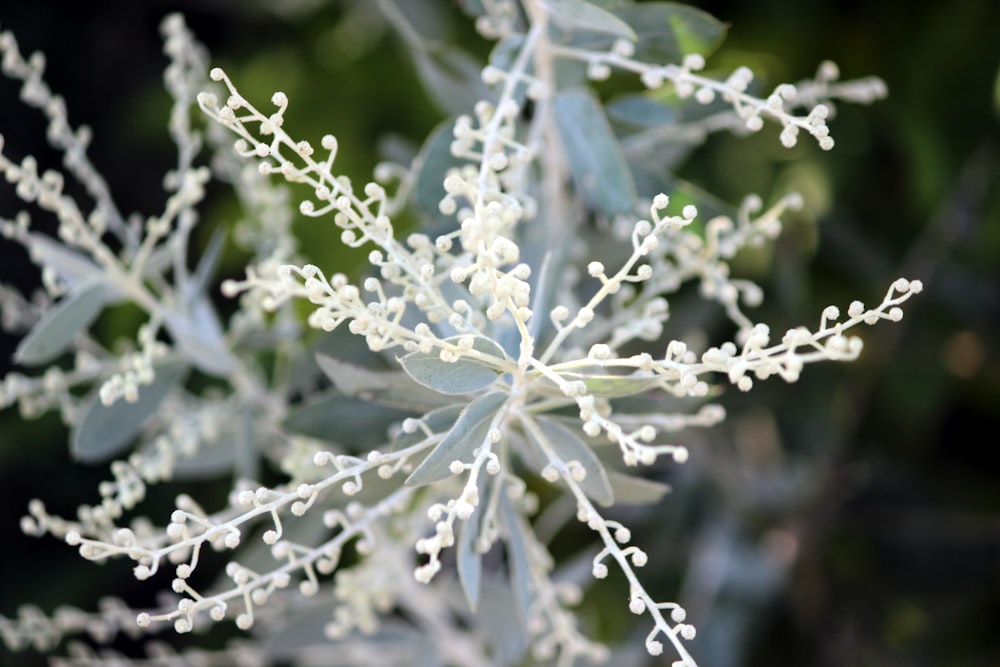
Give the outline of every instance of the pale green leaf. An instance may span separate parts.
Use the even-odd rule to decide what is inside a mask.
[[[16,349],[14,359],[18,364],[39,365],[50,361],[68,348],[76,334],[90,326],[104,307],[107,299],[106,284],[102,281],[87,283],[79,289],[67,295],[37,323]]]
[[[404,410],[409,410],[421,412],[448,404],[451,400],[437,392],[431,390],[415,381],[403,371],[377,371],[343,361],[325,354],[317,353],[316,360],[320,368],[339,391],[346,395]]]
[[[532,591],[530,558],[528,552],[527,540],[522,518],[515,508],[505,488],[498,499],[498,513],[507,538],[505,542],[508,569],[518,614],[523,625],[527,626],[532,616],[531,610],[533,597]]]
[[[495,365],[470,356],[462,356],[455,362],[442,361],[437,351],[426,353],[417,351],[409,354],[400,359],[403,369],[418,383],[442,393],[452,395],[469,393],[484,388],[493,382],[503,372],[496,367],[504,362],[507,358],[502,348],[495,342],[485,337],[475,336],[472,349],[495,358]],[[462,336],[447,339],[446,342],[455,344]]]
[[[149,385],[140,386],[138,398],[134,403],[121,399],[109,406],[103,405],[97,392],[91,397],[71,435],[71,453],[78,460],[90,463],[109,460],[123,451],[140,432],[149,418],[157,411],[162,403],[181,382],[188,370],[187,366],[179,362],[169,362],[155,367],[155,377]]]
[[[482,446],[486,439],[494,416],[507,399],[507,394],[503,392],[494,392],[478,397],[463,409],[453,427],[414,471],[404,483],[408,486],[419,486],[444,479],[452,475],[449,466],[453,461],[458,460],[464,463],[471,463],[474,457],[473,451]]]
[[[663,380],[659,376],[639,375],[582,374],[572,373],[560,373],[563,378],[569,381],[584,381],[588,394],[601,398],[620,398],[643,392],[655,387]]]
[[[613,470],[607,470],[607,474],[614,496],[616,505],[645,505],[658,503],[671,490],[670,486],[663,483],[627,474]]]
[[[568,31],[583,31],[607,34],[633,41],[636,39],[636,34],[630,25],[614,14],[602,8],[584,0],[546,0],[545,4],[548,9],[551,20],[562,29]]]
[[[579,484],[588,497],[603,506],[611,506],[616,500],[605,468],[589,446],[575,433],[558,422],[543,416],[535,419],[539,428],[557,457],[564,462],[577,461],[584,467],[585,477]]]
[[[633,29],[637,37],[635,59],[661,64],[682,62],[684,55],[695,53],[706,55],[715,50],[723,40],[726,32],[725,25],[704,11],[687,5],[669,2],[649,2],[615,9],[613,13]]]
[[[426,220],[428,226],[432,229],[436,226],[455,225],[454,216],[446,216],[439,211],[439,203],[446,194],[443,185],[448,170],[459,165],[460,161],[451,154],[450,148],[453,141],[454,121],[450,120],[438,125],[427,138],[415,163],[416,177],[412,197],[415,208]]]
[[[482,571],[482,556],[476,548],[475,544],[479,534],[483,508],[489,505],[492,486],[488,481],[485,471],[481,470],[477,483],[477,487],[480,491],[479,501],[472,515],[462,523],[456,547],[457,567],[460,582],[471,610],[475,612],[478,606],[481,587]]]
[[[434,434],[439,434],[452,428],[465,406],[461,404],[454,404],[436,409],[429,412],[420,418],[427,430]],[[393,445],[393,451],[399,451],[417,445],[428,437],[423,428],[411,433],[401,431],[397,432]]]
[[[478,101],[492,97],[482,80],[481,75],[482,64],[462,50],[447,45],[435,44],[423,49],[413,50],[417,72],[425,90],[434,104],[446,113],[454,115],[469,112]]]
[[[612,216],[632,211],[636,196],[635,187],[624,155],[598,101],[590,92],[578,89],[564,92],[556,97],[554,107],[560,137],[568,159],[576,190],[589,204],[605,215]]]
[[[285,428],[326,441],[337,442],[349,446],[353,449],[383,446],[389,439],[388,432],[391,425],[413,415],[412,411],[407,411],[346,396],[333,389],[310,403],[291,412],[283,422]]]

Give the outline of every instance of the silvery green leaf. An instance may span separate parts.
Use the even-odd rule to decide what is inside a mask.
[[[452,475],[449,467],[452,461],[458,460],[468,464],[472,462],[474,450],[482,446],[487,437],[494,416],[507,399],[507,394],[503,392],[493,392],[477,398],[464,408],[451,429],[414,471],[404,483],[408,486],[420,486],[447,478]]]
[[[584,31],[608,34],[633,41],[636,40],[636,34],[630,25],[612,13],[596,5],[584,0],[545,0],[552,21],[561,28],[568,31]]]
[[[608,117],[612,120],[638,127],[655,127],[676,123],[679,115],[676,109],[646,94],[627,94],[616,98],[606,105]]]
[[[519,615],[509,613],[516,603],[514,595],[508,580],[499,573],[495,575],[483,577],[481,588],[480,602],[475,615],[470,621],[480,630],[480,634],[490,646],[491,654],[497,667],[504,667],[522,664],[528,643],[525,628],[519,621]]]
[[[90,463],[108,460],[120,453],[140,433],[146,422],[158,409],[162,403],[181,382],[189,369],[181,362],[168,362],[154,367],[155,376],[151,384],[139,387],[138,401],[131,402],[121,399],[109,406],[103,405],[97,391],[91,398],[88,405],[84,408],[81,420],[76,424],[71,435],[71,452],[76,459]]]
[[[236,450],[237,446],[235,434],[228,434],[225,438],[217,442],[207,443],[202,443],[196,452],[190,456],[179,456],[174,464],[172,478],[176,480],[187,480],[210,479],[232,470],[236,459]]]
[[[329,355],[318,353],[316,357],[317,364],[338,390],[347,396],[360,398],[364,400],[402,409],[421,412],[451,403],[450,399],[414,381],[409,375],[402,371],[376,371],[340,360]]]
[[[476,548],[475,544],[479,534],[482,509],[489,505],[492,486],[489,482],[485,471],[481,470],[477,483],[480,493],[479,501],[471,516],[466,520],[462,522],[456,548],[457,568],[460,582],[471,610],[476,611],[478,605],[481,586],[482,570],[481,555]]]
[[[217,228],[198,264],[195,271],[183,285],[180,302],[177,307],[168,311],[164,319],[165,325],[177,347],[194,366],[211,375],[226,376],[235,368],[236,362],[226,343],[222,326],[207,293],[210,281],[214,275],[222,249],[225,234],[223,228]]]
[[[461,404],[454,404],[433,410],[424,415],[421,420],[427,429],[435,435],[451,429],[457,420],[465,406]],[[393,451],[399,451],[418,444],[427,438],[426,434],[421,428],[413,433],[408,433],[401,431],[396,435],[393,445]]]
[[[648,62],[663,63],[679,63],[686,54],[696,53],[707,55],[716,49],[725,36],[727,26],[705,12],[690,6],[671,2],[649,2],[614,9],[613,13],[633,29],[637,38],[634,58]]]
[[[209,374],[219,376],[227,376],[235,368],[236,362],[226,344],[223,330],[213,307],[205,295],[201,294],[183,310],[171,310],[166,313],[164,323],[177,348],[192,365]]]
[[[640,375],[581,374],[580,374],[567,372],[559,374],[568,381],[584,381],[588,394],[601,398],[619,398],[637,394],[655,387],[661,382],[662,378],[658,376]]]
[[[523,519],[514,507],[505,489],[501,493],[498,504],[498,513],[507,538],[505,542],[509,574],[519,618],[526,628],[531,617],[532,596],[531,569]]]
[[[608,479],[617,505],[638,505],[657,504],[672,488],[666,484],[613,470],[607,470]]]
[[[431,132],[420,151],[415,167],[417,173],[412,198],[416,209],[427,221],[431,230],[436,226],[454,225],[455,221],[454,216],[446,216],[439,211],[439,203],[445,196],[443,182],[449,169],[459,164],[459,159],[452,155],[450,148],[454,138],[454,121],[450,120],[440,124]]]
[[[399,359],[403,369],[418,383],[442,393],[452,395],[469,393],[483,388],[495,381],[502,371],[481,360],[467,356],[461,356],[457,361],[451,362],[442,361],[437,351],[426,353],[416,351]],[[503,349],[495,342],[485,337],[475,336],[472,348],[479,352],[496,358],[498,364],[507,359]],[[462,336],[445,339],[450,343],[456,343]]]
[[[216,272],[225,237],[225,228],[217,227],[214,231],[205,250],[199,260],[198,264],[185,289],[189,298],[208,292],[209,284]]]
[[[40,365],[52,360],[69,347],[75,335],[80,331],[88,328],[101,311],[107,301],[106,283],[102,281],[88,283],[68,294],[36,323],[29,334],[21,341],[14,354],[14,362],[31,365]]]
[[[576,89],[561,93],[555,98],[554,108],[558,129],[568,160],[577,192],[592,206],[605,215],[610,216],[630,212],[636,199],[635,187],[625,158],[599,103],[589,91]]]
[[[455,115],[468,112],[480,100],[493,98],[481,78],[481,63],[462,50],[443,44],[432,44],[425,48],[412,50],[419,78],[433,103],[446,113]]]
[[[27,246],[34,261],[40,265],[49,267],[55,270],[60,279],[72,288],[84,282],[98,278],[102,273],[102,268],[84,254],[52,239],[42,234],[33,232],[28,234]]]
[[[283,425],[290,430],[323,440],[336,442],[349,446],[352,450],[383,446],[388,440],[388,430],[392,424],[412,415],[412,412],[345,396],[333,389],[314,401],[291,412],[283,421]]]
[[[544,416],[536,417],[536,422],[554,452],[563,462],[578,461],[586,473],[584,479],[578,484],[588,497],[603,506],[611,506],[616,500],[605,468],[589,446],[575,433],[561,424]]]

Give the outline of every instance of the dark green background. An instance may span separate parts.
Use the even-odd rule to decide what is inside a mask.
[[[1000,616],[1000,365],[994,340],[1000,330],[1000,210],[997,79],[1000,66],[1000,5],[993,0],[794,3],[778,1],[700,3],[730,26],[729,37],[710,68],[746,62],[771,84],[810,76],[823,58],[836,60],[845,78],[877,74],[889,84],[890,98],[871,107],[845,107],[830,126],[839,146],[827,155],[805,141],[791,153],[780,149],[774,128],[750,139],[714,138],[680,174],[731,202],[754,190],[771,200],[789,180],[828,190],[830,204],[813,224],[791,224],[766,275],[748,266],[769,295],[759,317],[777,331],[799,324],[813,325],[822,306],[860,298],[874,304],[897,275],[924,280],[925,292],[907,305],[904,322],[867,331],[864,358],[853,365],[809,368],[796,386],[772,380],[748,398],[731,397],[732,414],[751,404],[773,409],[783,444],[791,454],[810,453],[828,460],[810,503],[766,516],[737,506],[733,518],[746,533],[775,522],[796,527],[799,556],[781,596],[754,610],[746,648],[728,664],[888,667],[989,667],[1000,663],[996,621]],[[164,199],[159,179],[174,159],[165,129],[167,99],[159,80],[163,65],[157,26],[162,15],[180,9],[220,63],[240,80],[244,94],[262,101],[279,88],[291,97],[290,124],[295,133],[315,139],[329,131],[339,136],[341,169],[363,179],[377,160],[376,139],[390,130],[418,142],[440,118],[414,82],[405,54],[392,34],[381,35],[366,56],[350,63],[330,57],[329,30],[341,11],[336,2],[306,19],[280,19],[242,2],[129,2],[77,3],[45,1],[0,6],[0,29],[15,31],[24,52],[40,49],[48,55],[48,83],[67,98],[71,122],[95,128],[90,156],[106,176],[122,211],[158,212]],[[108,590],[131,596],[127,564],[89,565],[52,540],[22,537],[16,526],[29,498],[42,496],[54,511],[71,514],[80,501],[93,501],[106,471],[69,462],[62,428],[52,417],[25,425],[9,412],[0,417],[0,614],[11,616],[26,601],[50,610],[63,601],[87,607]],[[0,81],[0,128],[8,155],[36,154],[45,166],[58,166],[44,142],[44,125],[17,102],[15,88]],[[318,265],[351,267],[321,222],[299,224]],[[16,248],[0,244],[0,280],[31,285],[30,266]],[[449,34],[475,45],[450,3],[444,3]],[[208,219],[232,214],[221,189],[204,213]],[[19,208],[10,188],[0,188],[0,214],[10,215]],[[35,664],[37,655],[0,653],[0,664]],[[3,361],[17,341],[2,339]]]

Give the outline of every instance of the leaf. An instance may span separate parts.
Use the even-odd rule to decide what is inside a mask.
[[[613,120],[644,128],[655,127],[676,123],[679,117],[677,110],[646,94],[630,94],[617,97],[606,106],[609,118]]]
[[[498,513],[505,530],[507,538],[505,542],[509,574],[518,613],[522,623],[526,628],[531,617],[532,591],[530,561],[522,518],[515,509],[505,488],[500,496],[498,504]]]
[[[477,398],[461,411],[454,425],[441,442],[434,448],[404,483],[408,486],[420,486],[447,478],[452,475],[449,467],[452,461],[458,460],[470,464],[475,449],[480,448],[487,437],[491,422],[497,412],[507,399],[506,392],[493,392]]]
[[[390,425],[412,415],[412,412],[377,404],[346,396],[338,391],[332,390],[324,394],[318,399],[291,412],[283,421],[283,425],[290,430],[327,441],[333,441],[348,445],[352,449],[383,446],[388,440],[388,432]]]
[[[471,610],[476,611],[478,604],[481,587],[482,571],[482,556],[476,548],[476,541],[479,536],[480,524],[483,508],[489,506],[492,485],[487,482],[485,470],[481,470],[477,482],[477,487],[481,490],[478,504],[470,517],[462,523],[457,545],[457,568],[460,582]]]
[[[427,353],[418,351],[408,354],[399,360],[403,369],[417,382],[438,392],[452,395],[469,393],[483,388],[492,383],[502,372],[482,360],[462,355],[456,362],[441,361],[438,351]],[[507,360],[507,356],[499,345],[490,339],[476,335],[471,349],[496,358],[498,364]],[[445,342],[454,344],[464,336],[447,338]]]
[[[229,375],[237,365],[225,342],[223,330],[216,313],[206,296],[202,294],[183,311],[174,309],[167,311],[163,321],[177,348],[192,365],[209,374],[222,377]]]
[[[655,504],[661,501],[664,496],[672,490],[670,486],[660,482],[626,474],[615,470],[608,470],[607,474],[614,496],[616,505],[642,505]]]
[[[591,3],[583,0],[547,0],[545,4],[552,21],[562,29],[568,31],[580,30],[608,34],[633,41],[638,38],[630,25],[614,14]]]
[[[27,246],[33,261],[38,264],[49,267],[55,270],[60,279],[72,288],[90,280],[97,279],[103,272],[102,268],[85,255],[42,234],[33,232],[28,234]]]
[[[554,109],[558,128],[571,170],[576,189],[590,205],[605,215],[610,216],[630,212],[636,197],[635,188],[626,160],[600,105],[591,92],[577,89],[561,93],[555,98]]]
[[[46,313],[21,342],[14,354],[14,362],[31,365],[39,365],[50,361],[58,356],[71,344],[74,337],[78,332],[89,327],[103,308],[107,301],[106,283],[101,281],[87,283],[79,289],[66,295],[53,309]]]
[[[139,387],[138,401],[132,402],[119,400],[109,406],[103,405],[97,391],[91,398],[71,436],[71,453],[78,460],[90,463],[108,460],[120,453],[139,434],[146,422],[158,409],[162,403],[179,384],[188,371],[187,366],[179,362],[169,362],[155,367],[155,376],[151,384]]]
[[[454,120],[450,120],[438,125],[431,133],[425,142],[414,166],[417,173],[412,197],[416,209],[426,220],[428,226],[432,229],[436,226],[452,226],[456,223],[454,216],[446,216],[439,211],[439,203],[446,194],[443,184],[448,170],[459,165],[459,159],[451,155],[451,144],[454,140]]]
[[[679,63],[686,54],[696,53],[707,55],[716,49],[722,41],[726,32],[725,25],[707,13],[690,6],[668,2],[651,2],[622,7],[613,10],[614,15],[631,27],[637,36],[634,58],[653,63]]]
[[[584,478],[579,484],[586,495],[602,506],[609,506],[615,503],[615,497],[607,474],[603,465],[588,445],[574,432],[554,420],[541,416],[535,420],[557,457],[564,462],[579,461],[586,473]]]
[[[316,360],[321,370],[333,383],[336,388],[345,395],[405,410],[420,412],[440,407],[450,400],[416,382],[403,371],[375,371],[362,366],[352,364],[322,353],[316,353]]]
[[[438,434],[451,429],[457,420],[465,406],[457,403],[428,412],[421,419],[425,427],[433,434]],[[412,434],[401,431],[396,435],[393,445],[393,451],[399,451],[414,446],[425,440],[428,436],[421,428]]]
[[[637,394],[655,387],[661,382],[662,378],[658,376],[633,375],[586,374],[568,373],[560,373],[562,377],[569,381],[584,381],[588,393],[598,398],[619,398]]]
[[[493,98],[481,78],[481,64],[474,58],[462,50],[441,44],[434,44],[421,49],[412,49],[418,75],[432,102],[443,111],[451,115],[466,113],[480,100]]]

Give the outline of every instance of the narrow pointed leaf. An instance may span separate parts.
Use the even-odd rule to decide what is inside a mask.
[[[537,424],[557,456],[564,462],[579,461],[586,473],[584,479],[578,484],[589,497],[602,506],[609,506],[614,503],[615,497],[605,468],[589,446],[574,432],[554,420],[544,417],[537,417]]]
[[[454,362],[446,362],[441,360],[437,352],[424,353],[419,351],[408,354],[399,360],[403,369],[417,382],[438,392],[451,395],[468,393],[484,388],[493,382],[502,372],[480,359],[464,356]],[[496,358],[498,364],[507,359],[501,346],[487,338],[476,335],[472,348],[477,351]],[[455,337],[446,340],[453,343],[461,337]]]
[[[481,586],[482,572],[482,556],[476,548],[475,544],[478,537],[483,508],[489,505],[492,486],[487,480],[485,471],[481,470],[478,481],[478,486],[480,493],[479,501],[472,515],[466,520],[462,524],[457,543],[457,568],[460,582],[471,610],[476,611],[478,605]]]
[[[715,50],[723,40],[726,30],[725,25],[707,13],[694,7],[672,2],[649,2],[615,9],[613,13],[633,29],[637,37],[635,58],[648,62],[667,63],[680,63],[685,54],[696,53],[706,55]]]
[[[421,420],[426,428],[433,434],[439,434],[450,430],[455,424],[465,406],[458,404],[454,404],[433,410],[424,415]],[[421,428],[413,433],[408,433],[401,431],[396,435],[393,445],[393,451],[399,451],[416,445],[425,440],[428,436]]]
[[[379,447],[387,443],[389,427],[394,423],[411,416],[412,412],[345,396],[338,391],[334,390],[326,393],[316,400],[291,412],[284,420],[283,425],[290,430],[323,440],[337,442],[355,448]]]
[[[612,13],[594,4],[581,0],[546,0],[546,4],[552,21],[561,28],[568,31],[586,31],[612,35],[634,41],[636,37],[635,31],[624,21]]]
[[[636,197],[635,188],[625,157],[598,102],[590,92],[577,89],[564,92],[557,96],[554,107],[558,129],[568,159],[576,190],[592,206],[605,215],[610,216],[629,212],[632,208]]]
[[[316,358],[317,364],[338,390],[345,395],[405,410],[424,411],[443,406],[452,400],[415,382],[409,375],[401,371],[377,371],[343,361],[325,354],[317,353]]]
[[[94,392],[89,404],[84,410],[82,418],[73,431],[71,437],[71,451],[73,456],[82,462],[99,462],[108,460],[122,452],[141,431],[147,421],[159,408],[162,403],[180,383],[187,371],[187,366],[179,362],[169,362],[155,368],[155,377],[152,383],[140,387],[138,401],[131,403],[121,399],[107,407],[101,402],[98,392]]]
[[[531,617],[532,591],[530,561],[523,519],[514,507],[506,491],[501,493],[498,505],[498,512],[507,537],[505,544],[509,574],[518,613],[523,625],[526,626]]]
[[[567,380],[580,380],[585,383],[588,393],[596,397],[605,398],[619,398],[633,395],[654,388],[661,382],[662,378],[655,376],[563,373],[562,377]]]
[[[458,460],[464,463],[471,463],[474,450],[482,446],[488,434],[491,422],[497,412],[507,399],[506,392],[493,392],[477,398],[462,411],[452,428],[444,438],[430,453],[404,483],[408,486],[419,486],[444,479],[452,475],[449,467],[452,461]]]
[[[658,503],[671,490],[670,486],[661,482],[627,474],[608,469],[607,474],[613,492],[616,505],[645,505]]]
[[[45,364],[55,358],[70,346],[73,338],[78,332],[88,328],[106,304],[106,284],[102,281],[89,283],[80,289],[67,295],[37,323],[16,349],[14,360],[18,363],[33,365]]]

